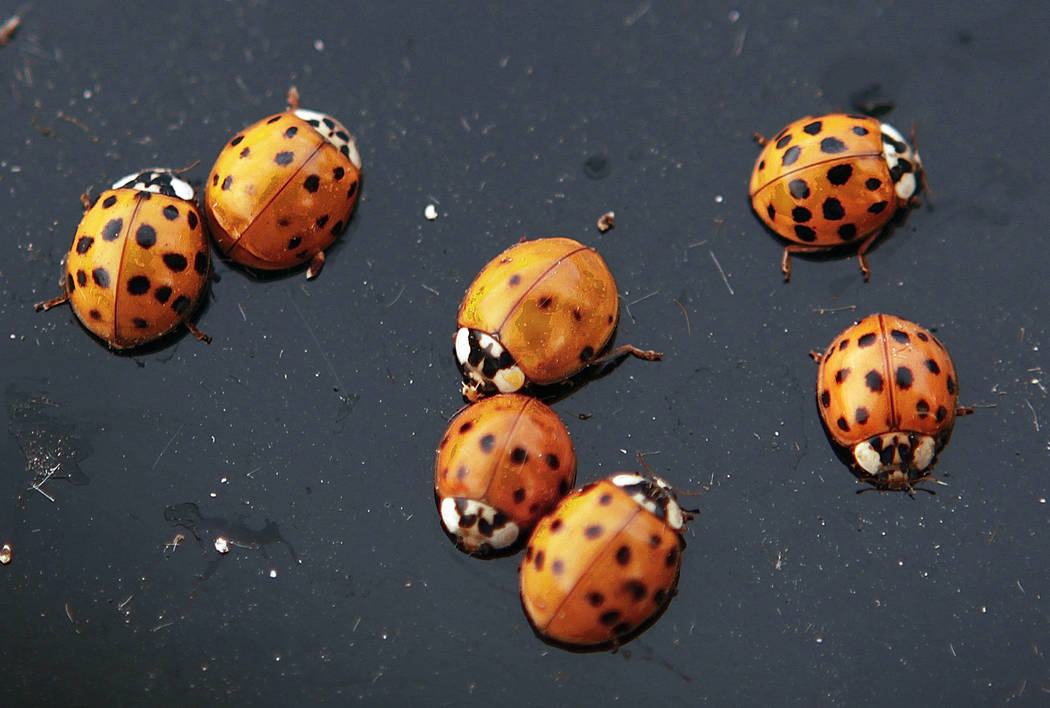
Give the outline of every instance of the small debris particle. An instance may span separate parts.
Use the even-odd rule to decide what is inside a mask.
[[[230,548],[228,539],[223,536],[218,536],[214,542],[214,546],[217,551],[222,554],[228,553]]]
[[[6,565],[11,562],[13,555],[13,549],[11,543],[4,543],[2,547],[0,547],[0,564]]]
[[[438,219],[438,214],[436,206],[433,204],[428,204],[424,210],[424,217],[428,220],[432,221]]]
[[[608,231],[615,226],[615,213],[612,211],[608,211],[599,218],[597,222],[597,228],[603,233]]]

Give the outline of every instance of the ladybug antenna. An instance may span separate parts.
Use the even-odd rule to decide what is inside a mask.
[[[293,111],[298,109],[300,96],[297,89],[293,84],[288,90],[286,97],[289,111]]]
[[[669,490],[677,497],[679,496],[702,497],[707,489],[706,487],[705,491],[695,492],[689,491],[668,485]],[[636,455],[646,474],[652,479],[661,479],[651,469],[645,461],[645,453],[638,451]],[[684,508],[679,505],[682,511],[691,515],[695,515],[700,513],[699,509]],[[648,454],[659,454],[658,452]]]
[[[186,166],[178,169],[173,169],[169,171],[173,174],[176,175],[182,174],[191,170],[200,164],[200,160],[198,159]]]
[[[921,168],[919,171],[919,179],[922,190],[928,194],[927,200],[927,205],[932,208],[932,201],[935,195],[929,185],[926,170]],[[915,154],[918,155],[919,149],[917,139],[917,123],[913,121],[911,127],[911,133],[912,147]]]

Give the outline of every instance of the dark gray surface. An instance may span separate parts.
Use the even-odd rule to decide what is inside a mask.
[[[706,4],[651,1],[556,5],[368,3],[292,9],[292,4],[194,2],[95,12],[35,1],[13,41],[1,50],[2,88],[0,348],[10,435],[2,436],[0,540],[14,543],[15,560],[0,571],[4,610],[0,704],[350,703],[588,703],[650,700],[750,704],[914,705],[931,703],[1044,705],[1050,691],[1047,466],[1050,430],[1047,382],[1046,112],[1050,68],[1045,3],[958,3],[912,11],[892,2]],[[432,496],[433,449],[460,400],[450,341],[461,293],[484,262],[520,237],[568,235],[600,248],[617,279],[625,303],[619,340],[663,350],[659,365],[633,361],[555,406],[577,441],[581,483],[635,464],[636,450],[679,488],[710,487],[690,528],[678,596],[658,624],[617,654],[574,655],[536,640],[518,606],[515,558],[482,563],[459,554],[440,531]],[[366,166],[362,201],[320,279],[307,283],[302,273],[258,283],[225,266],[198,324],[215,338],[210,347],[185,336],[158,353],[114,357],[85,334],[67,309],[35,315],[31,304],[56,293],[60,262],[80,217],[79,194],[144,166],[201,164],[188,174],[199,183],[226,138],[281,107],[289,84],[298,85],[305,106],[332,112],[354,131]],[[793,283],[780,283],[778,246],[749,211],[745,188],[757,149],[750,139],[806,114],[846,107],[850,93],[878,81],[897,104],[887,119],[906,131],[914,121],[935,199],[871,253],[872,281],[864,285],[854,259],[795,260]],[[815,367],[806,356],[854,320],[884,310],[934,328],[954,355],[964,402],[980,406],[976,416],[961,419],[937,470],[950,483],[935,495],[860,494],[824,438],[813,402]],[[260,529],[271,519],[302,562],[280,543],[218,555],[190,539],[170,553],[166,506],[196,502],[209,528]],[[47,483],[55,503],[26,488],[36,470],[76,459],[87,484]],[[609,176],[591,180],[583,165],[595,153],[608,157]],[[600,235],[593,223],[612,208],[618,226]],[[421,216],[432,201],[441,218]]]

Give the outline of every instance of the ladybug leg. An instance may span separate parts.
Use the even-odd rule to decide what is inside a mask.
[[[783,251],[781,267],[784,278],[784,282],[790,282],[791,274],[791,253],[794,249],[790,246],[785,246]]]
[[[621,345],[596,360],[592,361],[590,365],[600,365],[612,360],[632,356],[648,361],[657,361],[662,359],[662,353],[651,350],[643,350],[631,345]]]
[[[193,324],[187,320],[184,324],[191,334],[193,334],[197,339],[206,343],[210,343],[213,339],[211,337],[200,330]]]
[[[973,407],[965,406],[961,406],[956,409],[955,415],[958,417],[970,415],[974,413],[975,411]]]
[[[325,256],[324,251],[318,251],[312,258],[308,267],[306,274],[307,279],[312,279],[318,276],[323,268],[325,261]]]
[[[865,282],[870,282],[870,270],[865,253],[880,234],[880,230],[876,230],[865,238],[858,248],[857,254],[858,260],[863,276]]]
[[[810,350],[808,354],[815,363],[819,364],[823,361],[824,355],[820,352],[816,350]]]
[[[753,140],[761,147],[764,147],[768,143],[768,139],[755,131],[752,135]]]
[[[46,311],[58,305],[60,305],[68,301],[68,295],[64,294],[42,302],[34,304],[34,310],[38,312],[41,311]]]
[[[81,204],[84,210],[86,211],[92,207],[94,203],[94,199],[92,199],[89,192],[85,192],[80,195]]]
[[[287,93],[287,102],[289,111],[293,111],[298,109],[300,96],[296,86],[291,86]]]

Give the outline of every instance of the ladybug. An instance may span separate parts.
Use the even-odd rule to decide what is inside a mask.
[[[454,337],[454,352],[464,381],[462,390],[465,400],[472,401],[495,392],[510,393],[564,382],[584,370],[630,355],[647,360],[660,360],[662,354],[625,345],[609,351],[618,322],[619,310],[618,292],[612,275],[598,251],[569,238],[543,238],[515,244],[487,264],[467,289],[458,313],[458,329]]]
[[[669,484],[661,478],[621,472],[571,493],[539,523],[529,540],[519,571],[521,600],[527,618],[538,636],[549,643],[576,650],[596,650],[614,647],[632,639],[657,619],[675,593],[685,543],[681,535],[686,518]]]
[[[946,348],[932,333],[917,324],[892,315],[873,314],[847,329],[835,338],[823,354],[810,353],[820,364],[817,377],[817,405],[828,435],[859,479],[881,490],[902,490],[911,493],[918,483],[931,479],[930,470],[951,436],[956,416],[972,413],[972,409],[957,407],[958,383],[954,366]]]
[[[444,530],[462,551],[479,556],[506,554],[519,548],[534,526],[574,486],[576,473],[575,451],[567,430],[554,411],[537,399],[518,394],[504,394],[484,399],[467,407],[453,419],[438,448],[435,469],[435,496]]]
[[[356,203],[361,179],[361,160],[354,141],[344,126],[329,115],[298,107],[298,93],[293,86],[288,95],[289,109],[255,123],[233,137],[219,154],[205,186],[204,209],[217,249],[223,256],[247,267],[265,270],[282,270],[308,262],[307,277],[312,279],[323,269],[324,253],[344,228]]]
[[[161,337],[182,324],[201,341],[211,341],[188,320],[198,306],[207,287],[210,271],[209,248],[191,186],[169,169],[153,168],[121,178],[91,204],[85,196],[85,211],[68,254],[62,295],[34,306],[39,312],[68,301],[77,317],[88,330],[116,350],[138,347]]]
[[[919,203],[918,196],[924,184],[924,175],[919,155],[891,125],[867,116],[837,113],[820,116],[809,116],[793,122],[768,141],[756,134],[756,140],[764,146],[756,161],[751,177],[749,190],[752,207],[761,220],[776,234],[793,243],[785,246],[782,261],[785,282],[791,279],[791,253],[811,253],[841,247],[856,251],[865,282],[871,275],[865,253],[890,220],[896,215]]]

